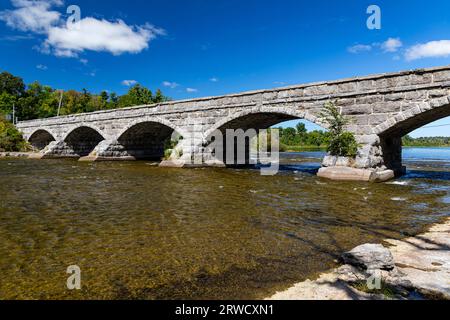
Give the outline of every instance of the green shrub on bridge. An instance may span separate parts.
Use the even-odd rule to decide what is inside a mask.
[[[353,133],[344,130],[349,121],[340,113],[335,104],[331,102],[327,102],[324,106],[322,111],[320,115],[324,123],[327,124],[330,132],[329,140],[327,146],[327,151],[333,156],[349,157],[353,158],[356,157],[358,150],[358,144]]]

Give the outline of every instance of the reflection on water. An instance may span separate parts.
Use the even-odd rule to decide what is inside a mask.
[[[163,169],[145,162],[115,163],[80,163],[72,161],[56,161],[0,160],[0,298],[20,298],[143,299],[221,298],[236,299],[261,298],[335,266],[334,260],[344,251],[364,242],[378,242],[387,237],[397,238],[422,231],[424,227],[449,214],[448,203],[450,181],[447,163],[443,172],[414,169],[396,183],[376,184],[328,181],[317,178],[314,174],[320,164],[320,153],[284,154],[281,174],[274,177],[260,176],[258,170],[204,169]],[[67,266],[75,264],[82,268],[82,289],[79,293],[66,291]]]

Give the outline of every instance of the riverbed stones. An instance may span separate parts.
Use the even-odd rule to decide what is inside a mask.
[[[350,251],[345,253],[342,255],[343,261],[347,264],[362,268],[365,270],[385,270],[390,271],[394,269],[395,267],[393,256],[389,250],[380,244],[366,244],[359,246]]]

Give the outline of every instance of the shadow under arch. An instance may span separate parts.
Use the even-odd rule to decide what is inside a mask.
[[[218,158],[216,152],[210,149],[206,151],[216,160],[222,161],[228,166],[242,165],[247,166],[252,164],[251,143],[252,140],[258,136],[254,133],[263,130],[269,129],[278,124],[293,120],[304,120],[325,128],[324,124],[318,122],[317,117],[310,113],[299,109],[294,109],[288,112],[284,109],[264,108],[260,108],[257,110],[250,110],[237,113],[217,123],[205,133],[205,145],[209,145],[214,142],[223,149],[223,153]],[[242,130],[245,134],[245,140],[234,137],[234,161],[227,157],[227,146],[226,137],[228,129],[233,130]],[[238,153],[238,148],[245,148],[245,164],[241,163],[242,159],[238,161],[237,157]],[[216,140],[219,137],[222,139],[218,144]],[[267,150],[269,155],[271,150]],[[270,145],[271,140],[267,142]]]
[[[165,150],[173,148],[176,140],[182,137],[181,132],[167,122],[162,122],[155,119],[149,119],[143,121],[135,122],[130,125],[119,135],[118,142],[130,156],[134,157],[137,160],[149,160],[160,161],[165,155]]]
[[[81,126],[72,130],[63,140],[73,151],[77,156],[82,157],[88,156],[95,148],[101,141],[106,139],[100,134],[98,130],[89,126]]]
[[[46,148],[52,141],[56,141],[56,140],[52,134],[48,131],[43,129],[38,129],[32,134],[28,140],[32,147],[38,150],[42,150]]]
[[[405,170],[402,160],[403,155],[402,150],[403,145],[402,138],[406,135],[424,126],[436,121],[450,116],[450,104],[446,103],[421,113],[419,111],[421,110],[416,110],[417,113],[406,110],[402,115],[403,120],[399,121],[382,131],[382,130],[377,129],[376,133],[379,135],[381,147],[383,151],[383,160],[387,168],[395,171],[404,174]],[[383,126],[379,126],[381,129]]]
[[[319,126],[325,128],[325,124],[319,122],[317,116],[300,108],[287,111],[283,108],[262,107],[257,110],[247,110],[232,114],[232,115],[222,120],[217,123],[205,133],[205,138],[209,138],[216,130],[237,129],[247,129],[251,128],[256,129],[266,129],[283,122],[293,120],[306,120]]]

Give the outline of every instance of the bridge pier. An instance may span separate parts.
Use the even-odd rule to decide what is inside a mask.
[[[322,166],[318,174],[320,177],[329,178],[335,180],[353,180],[360,181],[381,182],[386,181],[405,174],[406,169],[402,164],[402,138],[384,138],[374,134],[372,135],[363,135],[355,136],[359,145],[358,154],[355,159],[343,157],[326,156],[323,161]]]
[[[62,158],[75,159],[80,157],[71,146],[64,141],[53,141],[48,144],[45,148],[38,153],[33,155],[32,158],[37,159],[60,159]]]
[[[98,144],[90,154],[86,156],[79,159],[81,161],[132,161],[136,160],[136,157],[132,155],[127,151],[125,147],[116,140],[103,140]]]

